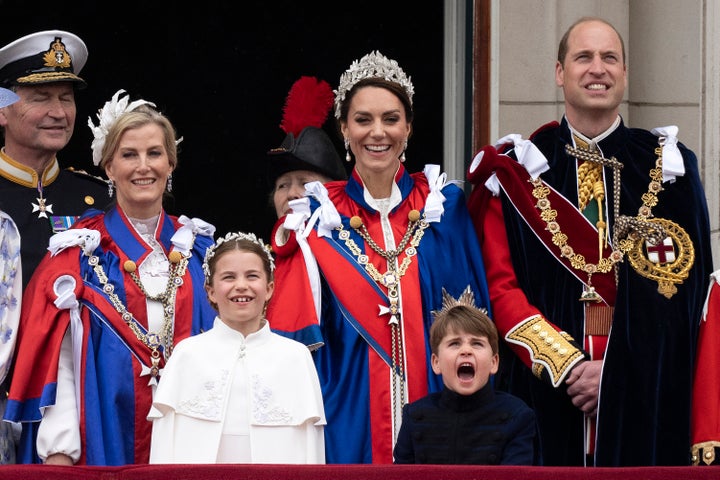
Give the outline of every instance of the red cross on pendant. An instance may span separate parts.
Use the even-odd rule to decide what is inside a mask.
[[[646,242],[646,247],[648,258],[651,262],[660,264],[669,263],[675,261],[675,253],[672,239],[670,237],[666,237],[660,245],[652,245],[648,242]]]

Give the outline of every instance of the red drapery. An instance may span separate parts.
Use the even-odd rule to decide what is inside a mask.
[[[720,479],[720,466],[680,467],[634,467],[612,468],[495,466],[397,465],[256,465],[134,465],[111,467],[28,465],[10,465],[0,466],[0,479],[5,480],[47,480],[62,479],[85,480],[156,480],[160,479],[181,480],[217,480],[224,479],[271,480],[517,480],[713,480]]]

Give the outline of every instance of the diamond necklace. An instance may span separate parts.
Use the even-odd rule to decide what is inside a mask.
[[[412,259],[417,253],[416,249],[424,235],[424,231],[429,225],[417,210],[411,210],[408,214],[409,221],[406,231],[397,248],[393,250],[384,250],[371,238],[366,227],[359,216],[353,216],[350,220],[350,226],[363,238],[370,248],[388,261],[388,269],[385,274],[380,273],[370,261],[368,256],[362,253],[361,249],[350,237],[349,232],[343,229],[342,225],[338,227],[340,239],[344,241],[347,247],[356,258],[373,280],[387,288],[390,305],[389,312],[391,316],[388,324],[397,324],[400,313],[398,288],[400,279],[406,272],[411,263]],[[404,249],[406,256],[398,267],[397,258]],[[405,248],[410,243],[409,247]]]

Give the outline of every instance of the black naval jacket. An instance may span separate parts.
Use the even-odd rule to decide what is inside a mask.
[[[107,184],[103,179],[78,171],[61,169],[57,160],[47,168],[43,176],[42,196],[38,187],[38,176],[33,170],[23,166],[4,155],[0,155],[0,209],[9,214],[16,224],[21,237],[22,280],[25,287],[35,269],[47,251],[49,239],[53,234],[66,229],[84,212],[89,208],[104,209],[110,202]],[[43,200],[46,207],[43,215],[39,208],[41,202],[39,198]]]

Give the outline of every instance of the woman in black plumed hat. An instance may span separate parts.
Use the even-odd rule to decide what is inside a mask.
[[[287,98],[281,127],[287,134],[280,147],[268,151],[268,180],[272,187],[271,202],[279,219],[292,211],[287,202],[304,196],[305,184],[314,181],[325,183],[332,180],[345,180],[347,176],[346,170],[332,141],[322,128],[334,100],[332,89],[327,82],[304,75],[293,84]]]

